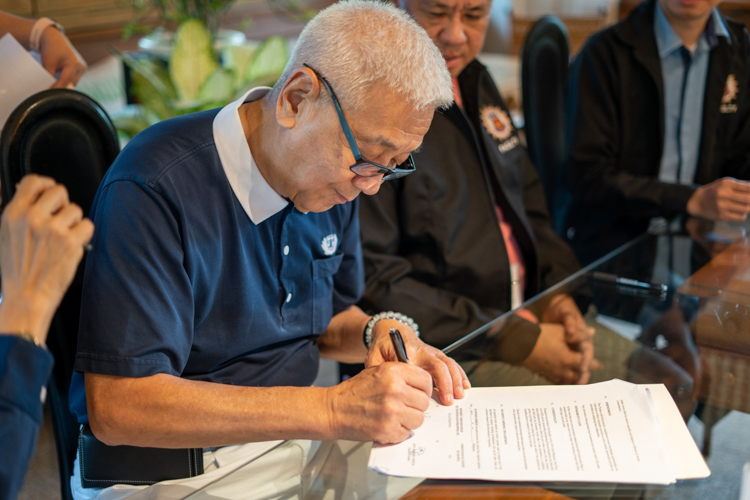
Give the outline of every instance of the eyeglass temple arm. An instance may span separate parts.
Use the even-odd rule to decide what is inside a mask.
[[[324,85],[328,92],[330,93],[345,135],[356,161],[362,160],[362,157],[347,121],[339,104],[338,99],[327,81],[314,69],[306,64],[302,65],[312,70],[312,71]]]

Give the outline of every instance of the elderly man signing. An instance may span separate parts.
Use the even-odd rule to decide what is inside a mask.
[[[291,439],[270,453],[288,457],[292,446],[303,450],[299,457],[273,462],[279,471],[303,464],[311,454],[309,440],[401,441],[422,423],[434,383],[445,405],[462,396],[469,382],[456,362],[418,340],[417,327],[406,315],[367,315],[355,306],[363,290],[363,268],[359,232],[357,195],[376,193],[383,182],[415,170],[411,152],[419,146],[437,108],[451,102],[451,80],[442,57],[425,32],[402,11],[380,3],[354,0],[333,5],[314,18],[302,33],[282,78],[273,89],[256,88],[226,107],[169,120],[145,130],[125,148],[103,180],[91,212],[99,228],[87,259],[78,347],[70,404],[83,425],[84,438],[72,483],[76,498],[121,498],[153,481],[156,470],[181,458],[163,459],[165,449],[198,449],[186,475],[220,474],[222,466],[253,453],[246,443]],[[319,354],[341,361],[367,360],[367,371],[331,389],[310,387],[317,373]],[[268,481],[243,488],[241,498],[274,495],[267,490],[288,480],[276,471]],[[410,364],[398,363],[388,333],[394,327],[404,335]],[[86,460],[85,456],[114,457],[121,448],[111,445],[130,445],[133,459]],[[172,487],[192,480],[173,476]]]

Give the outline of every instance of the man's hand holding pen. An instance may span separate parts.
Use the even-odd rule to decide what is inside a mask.
[[[410,364],[422,369],[428,372],[440,394],[440,402],[446,405],[452,404],[454,398],[460,399],[464,397],[464,390],[469,388],[470,384],[465,373],[458,363],[441,351],[421,341],[410,327],[395,320],[386,319],[378,322],[373,332],[373,343],[368,352],[365,362],[366,367],[374,366],[385,362],[397,362],[398,358],[391,339],[390,330],[395,329],[400,332]]]
[[[345,382],[326,389],[327,393],[326,404],[330,421],[331,434],[344,439],[363,441],[372,440],[381,443],[397,443],[407,438],[413,430],[422,425],[425,412],[429,406],[434,386],[438,389],[442,404],[450,405],[455,398],[464,398],[464,390],[471,386],[461,366],[437,349],[422,342],[412,329],[397,320],[382,319],[373,327],[372,342],[365,361],[366,369]],[[399,330],[408,362],[400,362],[390,334],[392,329]]]

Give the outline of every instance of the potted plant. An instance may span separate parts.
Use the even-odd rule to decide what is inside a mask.
[[[223,106],[236,99],[247,90],[257,85],[273,85],[282,73],[288,59],[287,41],[281,37],[272,37],[262,42],[217,45],[215,41],[220,18],[235,0],[132,0],[134,7],[138,4],[142,12],[146,12],[144,3],[157,10],[165,23],[177,23],[167,60],[157,54],[115,52],[130,69],[132,86],[130,90],[139,104],[128,112],[114,117],[113,121],[120,134],[129,138],[153,123],[182,114]]]

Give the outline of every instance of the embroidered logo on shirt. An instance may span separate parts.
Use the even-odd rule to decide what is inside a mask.
[[[722,113],[736,113],[738,108],[736,103],[733,102],[736,98],[739,91],[739,85],[734,75],[730,74],[727,79],[724,89],[721,102],[720,111]]]
[[[338,241],[337,234],[330,234],[323,239],[321,243],[321,247],[325,255],[331,256],[336,252]]]
[[[511,120],[507,113],[498,107],[494,106],[485,106],[480,111],[481,120],[483,125],[489,134],[498,141],[505,141],[511,136],[513,129],[513,125]]]

